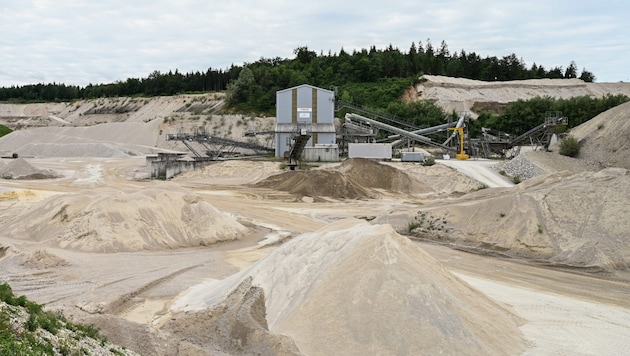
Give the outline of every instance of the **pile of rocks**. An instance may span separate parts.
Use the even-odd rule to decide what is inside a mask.
[[[496,167],[499,171],[503,171],[506,175],[523,180],[530,179],[530,178],[545,174],[546,172],[538,166],[529,160],[525,154],[520,154],[509,161],[500,164]]]

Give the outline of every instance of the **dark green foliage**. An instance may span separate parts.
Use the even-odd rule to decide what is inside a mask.
[[[0,137],[1,137],[12,132],[13,131],[9,128],[5,126],[0,124]]]
[[[36,330],[38,326],[37,318],[36,314],[29,314],[29,317],[26,323],[26,329],[32,332]]]
[[[27,300],[24,296],[16,297],[7,283],[0,284],[0,300],[12,307],[23,307],[30,314],[25,322],[23,331],[18,335],[11,325],[10,319],[11,311],[7,308],[0,308],[0,355],[55,355],[55,349],[50,340],[44,337],[36,336],[39,329],[44,329],[56,336],[62,327],[75,332],[76,336],[102,340],[102,344],[107,341],[100,338],[98,330],[94,326],[70,323],[60,312],[56,313],[43,311],[41,305]],[[87,354],[87,350],[76,350],[76,345],[63,341],[57,346],[60,354]]]
[[[397,102],[403,95],[405,90],[413,84],[413,80],[409,78],[382,78],[372,82],[353,82],[342,84],[337,86],[339,99],[346,102],[350,102],[367,108],[384,110],[393,102]],[[390,111],[391,115],[395,113]]]
[[[6,303],[10,305],[14,305],[14,296],[13,292],[11,288],[8,284],[4,283],[0,285],[0,301],[4,301]]]
[[[62,325],[60,321],[53,313],[48,312],[44,312],[38,316],[37,322],[39,326],[48,331],[55,336]]]
[[[580,150],[579,142],[572,136],[568,136],[560,141],[559,148],[559,153],[565,156],[574,157],[578,155]]]
[[[429,156],[422,162],[422,166],[433,166],[435,163],[435,158],[431,156]]]
[[[95,339],[100,339],[101,337],[99,333],[98,329],[97,329],[91,325],[77,324],[70,323],[68,322],[66,326],[69,330],[75,331],[85,336]]]
[[[472,137],[479,137],[481,127],[485,127],[516,135],[519,135],[544,122],[547,111],[559,111],[569,119],[567,128],[573,128],[591,119],[601,113],[630,100],[626,95],[612,95],[608,94],[600,98],[585,96],[576,97],[565,99],[559,99],[548,97],[537,97],[527,100],[519,100],[510,104],[502,115],[496,115],[488,113],[481,113],[477,120],[470,121],[469,130]]]
[[[418,127],[423,128],[430,127],[445,123],[445,114],[442,108],[431,101],[423,100],[404,103],[399,101],[390,103],[386,109],[387,113],[392,116],[403,118]]]

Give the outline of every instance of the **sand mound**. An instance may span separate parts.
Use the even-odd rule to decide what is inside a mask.
[[[48,170],[43,170],[35,168],[22,158],[18,158],[9,161],[8,163],[0,165],[0,178],[7,179],[41,179],[56,178],[61,176],[55,172]]]
[[[7,224],[6,234],[15,238],[45,242],[65,248],[89,251],[109,252],[163,249],[207,245],[220,241],[237,239],[246,229],[233,218],[219,211],[196,195],[188,192],[171,183],[136,191],[123,191],[108,189],[85,191],[74,194],[62,194],[53,196],[34,205]]]
[[[290,192],[301,197],[306,196],[316,198],[327,197],[335,199],[359,199],[376,198],[378,195],[361,186],[357,183],[349,179],[343,174],[339,172],[320,170],[311,170],[309,171],[290,171],[277,175],[272,176],[256,184],[254,186]]]
[[[407,174],[398,169],[385,164],[381,164],[373,160],[362,158],[354,158],[344,161],[338,169],[338,170],[351,180],[366,188],[375,189],[381,189],[393,192],[414,194],[428,192],[432,190],[409,177]]]
[[[598,270],[624,270],[630,268],[630,241],[628,237],[630,222],[627,218],[627,198],[630,194],[630,172],[620,168],[611,168],[596,172],[586,172],[572,176],[568,171],[532,178],[509,190],[484,190],[466,196],[463,203],[426,211],[432,216],[444,216],[446,227],[454,231],[440,237],[454,239],[456,243],[500,251],[508,255],[523,256],[555,264]]]
[[[412,179],[405,173],[393,167],[367,159],[355,158],[346,161],[336,168],[330,169],[326,168],[306,171],[290,171],[270,177],[256,184],[255,186],[290,192],[299,196],[324,197],[339,199],[358,199],[377,198],[380,194],[375,190],[384,190],[395,193],[425,193],[432,190],[426,186]]]
[[[588,161],[592,161],[597,163],[604,167],[619,167],[630,169],[630,122],[630,102],[627,102],[600,114],[594,118],[571,130],[570,134],[574,136],[580,143],[581,148],[579,158]]]
[[[34,252],[29,254],[22,257],[22,265],[30,268],[43,269],[54,268],[66,266],[70,266],[70,263],[63,259],[55,255],[50,253],[45,250],[38,250]]]
[[[518,354],[524,350],[523,340],[513,315],[457,279],[408,239],[399,235],[388,225],[373,225],[355,220],[342,220],[316,232],[304,234],[288,242],[246,270],[225,280],[201,285],[193,288],[174,303],[173,310],[203,310],[219,303],[226,294],[250,275],[253,279],[253,284],[262,287],[267,297],[267,319],[271,331],[290,336],[304,354],[315,355],[416,354]]]

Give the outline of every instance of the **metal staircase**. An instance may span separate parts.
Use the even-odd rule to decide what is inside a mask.
[[[511,147],[520,145],[529,140],[529,144],[534,144],[542,146],[546,149],[548,148],[550,135],[548,133],[551,128],[561,125],[568,125],[568,118],[563,116],[561,112],[547,112],[546,114],[545,121],[541,124],[516,137],[508,142]]]

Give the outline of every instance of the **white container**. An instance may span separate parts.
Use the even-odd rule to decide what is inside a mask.
[[[364,158],[386,160],[391,160],[392,156],[392,148],[391,144],[367,143],[349,143],[348,146],[348,158]]]

